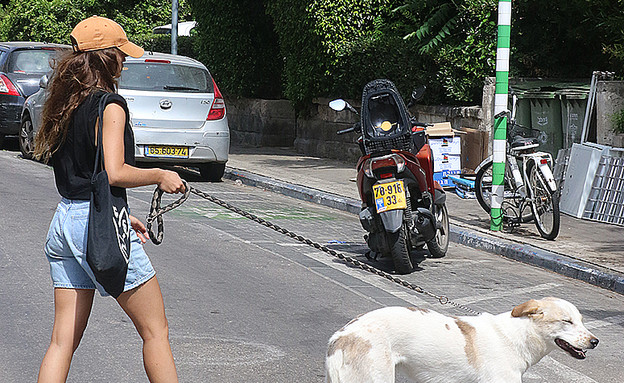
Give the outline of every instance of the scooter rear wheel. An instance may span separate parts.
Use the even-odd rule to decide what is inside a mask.
[[[386,233],[387,239],[390,249],[390,254],[394,264],[396,273],[399,274],[408,274],[413,270],[413,266],[410,257],[409,233],[406,224],[402,224],[400,230],[395,233]]]
[[[437,229],[435,238],[426,244],[432,258],[441,258],[445,256],[447,252],[449,244],[450,226],[449,222],[448,211],[445,204],[436,207],[436,220],[441,223],[441,227]]]

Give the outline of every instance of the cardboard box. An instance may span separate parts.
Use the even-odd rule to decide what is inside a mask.
[[[451,126],[450,122],[443,122],[441,123],[435,123],[431,126],[427,127],[426,132],[429,137],[434,137],[455,136]]]
[[[432,151],[434,162],[434,171],[457,170],[457,171],[461,170],[461,137],[457,135],[455,136],[449,136],[437,138],[429,138],[429,144]]]
[[[489,136],[488,132],[475,129],[466,128],[462,128],[457,132],[461,137],[461,169],[466,173],[472,173],[484,159],[488,157],[488,142]]]
[[[434,171],[461,171],[461,156],[458,154],[450,154],[444,153],[436,156],[434,153]]]
[[[462,151],[461,143],[462,139],[458,134],[454,136],[448,136],[437,138],[429,138],[429,144],[432,150],[434,155],[445,154],[449,154],[460,155]]]

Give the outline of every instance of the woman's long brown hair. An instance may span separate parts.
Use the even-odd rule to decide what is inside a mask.
[[[35,138],[34,158],[47,161],[58,149],[64,142],[74,110],[86,99],[89,94],[99,89],[109,92],[114,92],[117,84],[117,79],[121,74],[124,54],[116,48],[109,48],[100,50],[85,52],[69,52],[53,63],[54,71],[48,87],[48,94],[42,113],[42,125]]]

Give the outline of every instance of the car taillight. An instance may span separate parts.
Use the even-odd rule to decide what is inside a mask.
[[[4,75],[0,75],[0,94],[5,94],[15,96],[19,96],[19,93],[11,81]]]
[[[397,173],[401,173],[405,168],[405,160],[399,155],[395,154],[391,154],[386,156],[365,160],[367,161],[364,164],[364,171],[366,175],[370,178],[374,178],[374,170],[391,167],[396,167]]]
[[[213,78],[212,80],[214,88],[214,100],[208,115],[207,120],[219,120],[225,116],[225,103],[223,98]]]

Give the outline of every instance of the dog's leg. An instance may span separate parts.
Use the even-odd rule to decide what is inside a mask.
[[[395,367],[394,362],[391,358],[391,353],[385,349],[372,349],[370,343],[366,340],[352,334],[344,336],[338,337],[330,341],[326,359],[326,383],[394,383],[395,373]]]

